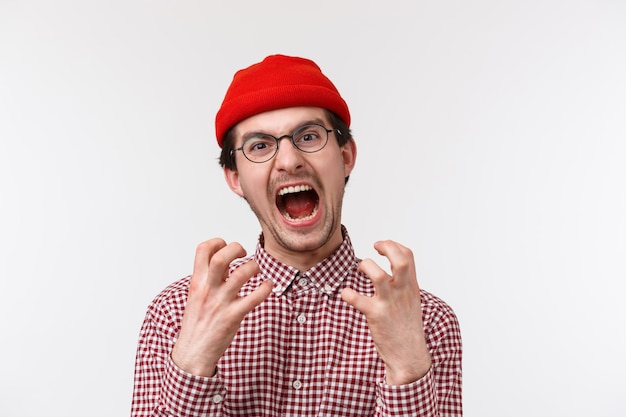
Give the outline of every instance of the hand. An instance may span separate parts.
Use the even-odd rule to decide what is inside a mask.
[[[431,367],[431,359],[424,336],[419,286],[417,281],[413,254],[409,249],[395,242],[389,240],[376,242],[374,246],[378,253],[388,258],[391,268],[390,276],[371,259],[364,259],[359,266],[359,270],[368,276],[373,283],[376,294],[372,297],[364,296],[349,288],[342,290],[342,299],[363,313],[367,320],[374,343],[381,358],[385,363],[387,384],[398,385],[414,382],[424,376]]]
[[[256,261],[250,261],[239,267],[229,276],[229,266],[232,261],[247,254],[241,245],[237,243],[226,244],[222,239],[212,239],[200,244],[196,251],[193,274],[191,279],[188,297],[180,333],[172,352],[172,359],[180,368],[189,373],[201,376],[214,376],[217,362],[231,343],[245,315],[267,298],[273,287],[271,280],[265,281],[260,287],[245,297],[237,297],[241,287],[252,276],[260,272]]]

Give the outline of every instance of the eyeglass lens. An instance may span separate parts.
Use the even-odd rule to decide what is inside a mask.
[[[323,126],[317,125],[305,125],[294,131],[292,135],[287,135],[277,138],[268,134],[258,134],[246,140],[242,147],[242,151],[247,158],[254,162],[264,162],[272,158],[277,151],[279,142],[282,138],[291,138],[295,147],[304,152],[310,153],[319,151],[325,146],[328,139],[328,131]]]

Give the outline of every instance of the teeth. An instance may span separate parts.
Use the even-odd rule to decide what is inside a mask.
[[[294,222],[305,221],[306,221],[314,217],[316,214],[318,210],[318,209],[316,206],[312,213],[308,216],[301,218],[295,219],[290,216],[286,211],[284,213],[283,211],[283,216],[289,220]]]
[[[296,193],[311,190],[312,188],[311,186],[307,185],[298,185],[296,186],[290,186],[279,190],[278,195],[282,196],[291,193]]]

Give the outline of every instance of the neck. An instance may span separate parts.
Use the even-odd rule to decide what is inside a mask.
[[[343,242],[343,236],[341,226],[320,246],[316,247],[309,247],[296,241],[288,247],[283,244],[279,244],[276,240],[269,238],[264,233],[263,242],[263,248],[273,257],[283,264],[288,265],[302,272],[306,271],[319,263],[331,255]]]

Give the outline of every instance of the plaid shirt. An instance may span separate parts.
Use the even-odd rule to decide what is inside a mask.
[[[268,277],[276,284],[273,293],[262,303],[245,317],[232,343],[218,363],[218,373],[213,377],[199,377],[184,372],[172,362],[170,355],[179,333],[188,292],[190,276],[175,282],[160,293],[150,305],[141,329],[136,360],[132,416],[444,416],[462,416],[461,361],[462,351],[460,330],[454,311],[440,299],[425,291],[420,291],[427,344],[432,357],[432,367],[422,379],[408,385],[392,386],[385,383],[385,366],[377,353],[364,316],[340,298],[341,288],[350,287],[362,294],[373,295],[374,289],[370,279],[357,271],[358,262],[349,238],[344,228],[344,242],[332,255],[307,271],[301,272],[276,260],[263,249],[262,236],[253,256],[262,272],[252,278],[241,288],[240,295],[244,296],[254,290]],[[246,261],[240,260],[231,265],[231,270]]]

